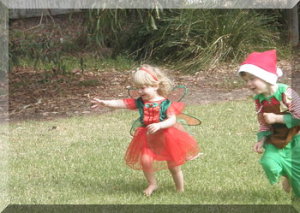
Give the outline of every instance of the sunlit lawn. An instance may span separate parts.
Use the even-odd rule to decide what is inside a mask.
[[[57,119],[50,121],[26,121],[10,124],[10,130],[9,187],[11,199],[10,203],[21,204],[176,204],[291,204],[291,197],[283,192],[279,184],[272,186],[268,183],[258,162],[260,156],[251,150],[252,146],[256,139],[255,135],[257,128],[253,103],[249,100],[193,106],[189,106],[186,110],[188,113],[201,119],[203,123],[199,126],[188,128],[196,138],[204,153],[201,158],[187,163],[183,166],[186,186],[186,191],[181,194],[176,193],[172,179],[168,171],[161,171],[156,174],[161,188],[150,197],[143,196],[142,192],[146,185],[142,172],[133,170],[126,166],[123,159],[126,148],[130,141],[129,130],[132,122],[137,116],[137,112],[122,110],[117,110],[104,114]]]

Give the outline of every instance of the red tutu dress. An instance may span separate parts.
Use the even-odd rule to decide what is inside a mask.
[[[199,154],[200,150],[196,141],[191,135],[184,131],[183,127],[178,123],[177,123],[171,127],[159,130],[153,134],[148,134],[146,126],[150,124],[159,122],[165,120],[168,115],[176,115],[181,113],[184,107],[184,104],[180,102],[172,102],[167,99],[155,102],[145,102],[140,98],[136,99],[125,99],[123,100],[128,109],[138,109],[141,117],[139,118],[141,125],[136,129],[132,140],[128,147],[125,157],[126,164],[133,169],[142,169],[141,160],[142,156],[145,155],[153,160],[153,167],[154,171],[182,165],[188,160],[195,158]]]

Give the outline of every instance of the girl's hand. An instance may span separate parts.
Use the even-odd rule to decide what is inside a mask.
[[[99,105],[106,106],[107,106],[107,101],[98,99],[99,98],[94,98],[90,101],[95,105],[92,105],[91,108],[93,109],[97,107],[99,107]]]
[[[263,113],[263,115],[264,119],[267,124],[282,123],[284,123],[283,116],[284,115],[279,115],[272,113]]]
[[[263,153],[263,147],[264,141],[262,140],[263,141],[258,141],[253,147],[253,151],[259,153],[259,154]]]
[[[155,123],[151,124],[146,127],[147,129],[147,133],[152,134],[156,132],[161,129],[161,127],[160,123]]]

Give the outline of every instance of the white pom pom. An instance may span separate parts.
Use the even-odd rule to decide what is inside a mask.
[[[284,74],[283,73],[281,69],[277,67],[276,73],[277,71],[277,76],[280,77]]]

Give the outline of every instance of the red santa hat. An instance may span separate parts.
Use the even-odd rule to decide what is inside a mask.
[[[269,50],[264,52],[254,52],[248,55],[246,59],[241,65],[238,71],[239,73],[244,72],[250,73],[251,74],[271,84],[276,84],[278,77],[282,77],[282,70],[276,66],[277,60],[276,54],[276,50],[274,48],[273,50]]]

